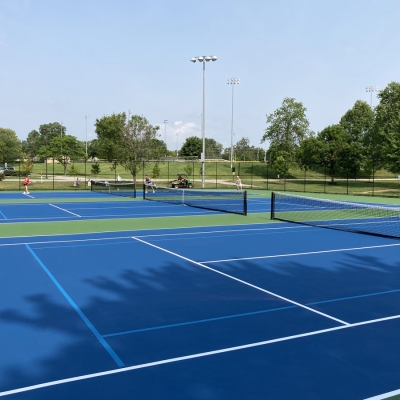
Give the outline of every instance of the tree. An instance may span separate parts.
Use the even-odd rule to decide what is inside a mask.
[[[201,157],[202,149],[202,140],[196,136],[192,136],[187,138],[186,139],[179,152],[181,156],[187,157],[191,156],[194,157],[194,156],[199,158]]]
[[[220,159],[223,149],[223,145],[219,143],[214,139],[210,138],[205,138],[205,150],[206,158],[211,159]]]
[[[260,151],[263,152],[262,148],[250,146],[250,141],[246,136],[237,141],[234,147],[234,153],[236,161],[259,161],[260,157]],[[226,159],[230,159],[230,148],[225,149],[224,158]]]
[[[282,155],[279,155],[276,160],[275,164],[274,165],[275,170],[278,176],[278,178],[282,178],[286,179],[286,176],[289,170],[289,166],[288,163]]]
[[[33,162],[29,155],[25,153],[23,153],[22,156],[22,160],[23,160],[20,166],[20,170],[23,175],[31,174],[33,170]]]
[[[122,141],[116,144],[118,147],[117,151],[121,157],[119,162],[125,169],[125,170],[130,172],[135,183],[138,174],[143,166],[143,162],[152,159],[159,158],[162,148],[159,146],[154,148],[154,140],[156,140],[158,136],[159,126],[152,126],[145,117],[137,115],[133,115],[127,125],[122,130]]]
[[[52,123],[44,124],[40,125],[39,130],[39,138],[36,137],[36,131],[31,131],[30,136],[28,134],[29,140],[27,138],[28,145],[28,149],[31,149],[30,154],[38,155],[42,158],[46,158],[50,156],[48,151],[42,151],[42,145],[45,150],[48,149],[50,141],[54,138],[60,138],[66,136],[66,127],[61,124],[57,122]]]
[[[309,122],[305,116],[306,109],[301,102],[296,102],[294,98],[285,98],[283,101],[282,106],[271,114],[267,115],[267,124],[270,124],[266,129],[261,141],[262,142],[269,140],[271,145],[275,147],[278,150],[285,151],[289,157],[294,158],[295,152],[303,139],[309,135]]]
[[[4,143],[1,139],[0,142],[0,159],[4,160],[5,158],[6,150],[6,146],[5,141]]]
[[[37,155],[41,146],[45,144],[39,132],[35,130],[31,130],[33,131],[29,132],[25,143],[24,144],[24,151],[28,154]]]
[[[319,153],[320,163],[325,165],[328,169],[331,179],[331,183],[333,184],[336,169],[346,153],[348,145],[349,137],[348,133],[343,128],[341,125],[337,124],[328,127],[319,132],[316,139],[322,143],[317,146],[321,150]]]
[[[379,92],[378,97],[381,101],[375,109],[375,122],[372,129],[366,137],[365,143],[369,157],[377,164],[379,159],[384,159],[383,165],[385,165],[389,171],[396,173],[400,172],[400,83],[395,82],[391,82],[385,89]]]
[[[3,162],[7,162],[17,160],[21,155],[21,144],[15,132],[11,129],[4,128],[0,128],[0,142],[5,144],[1,148],[0,154]]]
[[[154,165],[153,169],[152,170],[152,177],[155,178],[159,177],[159,176],[161,172],[159,165],[159,164],[157,161]]]
[[[67,174],[70,176],[78,176],[80,173],[78,169],[76,168],[74,164],[71,165],[70,164],[67,170]]]
[[[365,162],[366,153],[364,145],[365,139],[372,129],[374,122],[374,113],[370,106],[365,101],[357,100],[352,109],[348,110],[344,116],[340,119],[340,124],[348,135],[348,145],[342,159],[341,164],[356,177],[361,168]]]
[[[56,160],[63,165],[64,171],[65,176],[67,172],[67,167],[71,159],[83,157],[85,156],[85,152],[81,147],[76,137],[70,135],[66,135],[63,137],[58,136],[53,138],[48,144],[46,151],[46,146],[42,146],[39,151],[40,156],[43,157],[49,156]]]
[[[244,137],[239,140],[236,143],[234,147],[235,155],[237,161],[244,161],[249,160],[248,154],[250,147],[250,143],[249,138],[245,137]]]
[[[100,169],[100,165],[98,163],[94,163],[93,165],[92,163],[91,169],[91,173],[95,175],[99,174],[101,170]]]
[[[164,141],[163,140],[155,139],[151,139],[149,145],[151,149],[152,157],[154,159],[159,159],[162,157],[164,157],[167,152],[167,147]]]
[[[192,175],[193,171],[193,164],[191,163],[189,163],[185,165],[184,170],[186,174],[190,177]]]
[[[119,114],[113,114],[109,116],[105,116],[100,119],[96,119],[95,127],[96,127],[95,131],[97,135],[97,142],[96,144],[97,150],[101,158],[105,158],[108,162],[114,162],[114,168],[121,158],[123,151],[122,151],[125,122],[126,122],[126,115],[124,112]]]
[[[324,153],[324,143],[313,136],[310,136],[302,141],[300,146],[296,153],[296,159],[300,166],[306,170],[313,168],[317,166],[324,165],[325,158]]]
[[[95,139],[91,141],[88,141],[87,145],[88,151],[88,157],[92,159],[94,158],[98,158],[100,155],[99,147],[99,143],[98,139]]]

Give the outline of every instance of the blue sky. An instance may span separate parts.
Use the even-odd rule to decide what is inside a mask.
[[[234,141],[246,136],[252,145],[258,146],[266,125],[266,115],[279,108],[285,97],[293,97],[306,107],[311,129],[316,132],[339,121],[342,115],[359,99],[370,102],[370,95],[364,89],[371,84],[382,89],[391,81],[400,81],[400,0],[280,0],[201,0],[0,0],[0,127],[14,129],[20,139],[25,139],[28,133],[42,124],[58,121],[67,127],[67,133],[86,140],[85,115],[89,115],[87,133],[88,140],[95,139],[94,124],[96,118],[122,111],[143,115],[154,125],[160,125],[161,140],[165,138],[164,119],[168,120],[167,129],[167,146],[172,150],[181,146],[187,136],[201,136],[202,90],[202,64],[189,62],[192,56],[215,55],[218,61],[206,63],[206,135],[229,147],[231,138],[231,111],[232,89],[226,82],[228,78],[240,78],[241,84],[235,87],[234,102]],[[373,105],[378,103],[374,94]]]

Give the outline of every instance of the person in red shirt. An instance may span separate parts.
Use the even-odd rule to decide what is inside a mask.
[[[30,175],[27,175],[23,183],[23,184],[25,188],[24,194],[29,194],[28,187],[28,186],[30,182]]]

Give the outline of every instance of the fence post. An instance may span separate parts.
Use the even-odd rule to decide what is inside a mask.
[[[254,162],[252,162],[251,173],[251,189],[253,189],[253,183],[254,167]]]
[[[286,191],[286,185],[287,171],[286,173],[287,169],[287,162],[285,159],[285,167],[284,182],[284,189],[282,190]]]
[[[374,178],[375,170],[374,166],[375,168],[374,162],[372,165],[372,196],[374,196]]]
[[[21,159],[18,163],[18,190],[22,189],[21,188]],[[4,174],[4,178],[5,180],[5,176]]]

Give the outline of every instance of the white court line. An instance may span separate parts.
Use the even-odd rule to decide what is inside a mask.
[[[174,236],[197,235],[205,234],[226,233],[238,232],[241,233],[241,232],[258,231],[279,230],[286,229],[293,229],[314,228],[310,226],[294,226],[292,227],[287,227],[265,228],[261,228],[239,229],[231,229],[214,231],[200,232],[187,232],[183,233],[161,234],[139,235],[135,237],[139,237],[142,238],[151,237],[157,237]]]
[[[382,394],[372,397],[363,400],[381,400],[388,399],[396,395],[400,394],[400,389],[399,389],[397,390],[396,390]]]
[[[163,248],[135,237],[131,237],[134,239],[145,244],[155,248],[179,258],[183,259],[189,262],[197,265],[226,277],[263,292],[271,295],[285,301],[312,312],[323,316],[345,325],[350,325],[346,322],[329,315],[321,312],[297,302],[279,295],[245,281],[244,281],[233,276],[217,270],[195,261]]]
[[[257,231],[287,229],[294,229],[300,227],[282,227],[280,228],[261,228],[239,229],[233,229],[225,230],[188,232],[159,234],[141,235],[135,236],[141,238],[153,237],[176,236],[196,235],[203,234],[225,233],[238,232]],[[46,241],[26,242],[8,243],[0,244],[0,247],[5,246],[13,246],[29,244],[38,244],[61,243],[67,243],[91,241],[98,241],[130,238],[133,236],[127,236],[98,238],[81,239],[59,240]],[[121,232],[131,232],[136,230],[129,229],[131,230],[97,232],[65,234],[49,235],[20,236],[12,237],[10,238],[31,238],[51,236],[65,236],[88,235]],[[208,228],[203,226],[199,226],[197,227],[166,228],[162,228],[162,230],[191,229]],[[311,228],[306,226],[303,228]]]
[[[135,213],[131,214],[104,214],[101,219],[98,219],[98,216],[81,216],[68,211],[50,204],[54,207],[59,208],[59,209],[70,213],[86,220],[95,221],[102,221],[108,219],[104,217],[123,217],[124,219],[135,218],[161,218],[162,216],[169,215],[173,217],[183,217],[194,216],[198,216],[197,213],[201,216],[206,215],[213,215],[211,214],[205,214],[201,211],[195,211],[188,214],[184,216],[177,216],[176,213],[161,213],[156,216],[155,217],[153,213],[149,214],[139,214]],[[50,222],[68,222],[71,220],[65,221],[55,221],[59,219],[65,219],[69,217],[36,217],[34,218],[21,218],[7,219],[11,222],[4,223],[2,224],[19,223],[32,223],[35,219],[36,223],[47,222],[42,220],[50,220]]]
[[[315,251],[311,252],[306,252],[286,254],[271,255],[265,256],[260,256],[240,258],[236,258],[220,260],[202,261],[200,262],[205,264],[218,263],[236,261],[248,260],[263,259],[274,258],[287,257],[307,255],[338,252],[355,251],[369,249],[373,249],[380,248],[400,246],[400,243],[393,244],[382,245],[372,246],[359,247],[351,248],[347,248],[328,250]]]
[[[24,242],[12,243],[0,244],[0,247],[12,246],[16,246],[30,244],[28,245],[47,244],[52,244],[73,243],[87,242],[94,241],[100,241],[126,239],[133,237],[130,234],[129,236],[125,236],[105,238],[98,238],[84,239],[62,240],[43,241],[31,242]]]
[[[75,213],[69,211],[60,207],[56,206],[52,204],[48,204],[53,207],[61,210],[76,216],[78,217],[82,217],[81,216]]]
[[[354,323],[321,330],[308,332],[301,334],[289,336],[238,346],[220,349],[212,351],[194,354],[147,363],[100,372],[47,382],[39,384],[20,388],[6,391],[0,393],[0,397],[6,396],[29,391],[68,383],[122,373],[171,363],[193,359],[231,352],[257,347],[263,346],[296,339],[323,334],[345,329],[352,328],[364,325],[382,322],[390,320],[399,319],[400,315],[396,315],[394,316]]]

